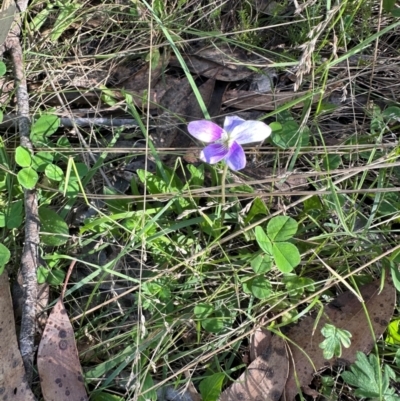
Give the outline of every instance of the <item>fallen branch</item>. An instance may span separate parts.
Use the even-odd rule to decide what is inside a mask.
[[[23,298],[22,316],[20,338],[20,349],[25,368],[27,379],[30,384],[33,375],[34,341],[36,326],[37,283],[36,274],[38,263],[39,229],[38,204],[36,190],[24,190],[25,218],[25,239],[21,261],[21,266],[19,274],[22,280]],[[17,103],[17,107],[18,123],[21,145],[33,151],[33,147],[29,138],[30,132],[29,98],[24,70],[23,55],[19,38],[21,31],[21,20],[18,13],[14,20],[15,22],[5,42],[0,48],[0,53],[6,51],[10,52],[14,72],[15,88]],[[24,0],[17,3],[17,9],[21,12],[25,11],[28,2]]]

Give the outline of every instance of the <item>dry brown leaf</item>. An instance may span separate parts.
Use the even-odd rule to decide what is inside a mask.
[[[232,59],[231,58],[227,64],[222,64],[203,57],[199,55],[185,55],[184,59],[190,71],[194,74],[206,77],[207,78],[213,78],[220,81],[231,82],[242,80],[247,78],[253,74],[253,71],[244,66],[237,65],[232,63]],[[180,61],[175,57],[171,57],[170,62],[170,66],[180,67]]]
[[[0,276],[0,359],[0,395],[2,400],[25,401],[36,400],[30,389],[25,376],[25,371],[21,355],[18,346],[15,328],[15,324],[11,297],[8,276],[4,271]]]
[[[285,400],[293,401],[299,390],[296,384],[295,371],[301,388],[304,392],[313,393],[308,386],[311,382],[314,374],[319,369],[339,363],[349,364],[355,362],[357,350],[369,354],[375,342],[370,330],[368,321],[362,304],[352,292],[348,291],[341,294],[324,308],[324,313],[313,333],[315,318],[310,316],[304,319],[288,331],[287,336],[290,340],[291,359],[289,375],[285,388]],[[380,279],[359,288],[373,327],[375,338],[380,337],[385,330],[392,316],[395,303],[396,291],[390,278],[388,276],[383,290],[379,294]],[[338,328],[348,330],[352,335],[350,347],[343,350],[341,358],[329,360],[323,359],[323,352],[319,345],[325,338],[320,331],[326,323],[332,324]],[[315,367],[310,363],[310,358]]]
[[[273,336],[268,346],[264,348],[263,353],[250,364],[245,372],[241,375],[237,381],[221,394],[220,401],[257,401],[261,400],[278,401],[282,394],[287,379],[289,366],[288,357],[284,341],[278,336]]]
[[[231,82],[245,79],[252,75],[253,71],[247,67],[249,61],[245,52],[239,48],[232,49],[229,45],[219,44],[221,45],[207,47],[201,46],[198,50],[192,49],[184,55],[184,59],[190,71],[196,74],[209,78],[213,78],[220,81]],[[181,65],[179,61],[176,57],[171,57],[169,61],[171,66],[180,67]]]
[[[182,129],[182,122],[178,116],[183,116],[189,120],[203,118],[202,112],[188,80],[186,78],[181,80],[180,84],[171,87],[165,94],[161,100],[161,105],[159,109],[159,124],[156,133],[151,135],[153,142],[156,147],[189,147],[193,140],[186,134],[186,129]],[[213,93],[215,84],[215,80],[209,79],[199,87],[200,94],[206,105],[210,103]]]
[[[149,86],[149,79],[150,81],[150,88],[154,88],[163,70],[168,63],[169,53],[165,52],[159,58],[158,62],[156,66],[150,69],[150,62],[146,62],[142,67],[132,75],[131,75],[124,81],[122,86],[127,90],[141,93],[144,90],[148,90]],[[121,81],[118,86],[121,87]],[[121,67],[122,69],[127,67]]]
[[[311,93],[307,91],[301,92],[295,92],[259,93],[258,92],[239,90],[229,90],[225,92],[222,102],[225,106],[240,109],[247,109],[268,111],[273,110],[291,101],[294,101]],[[299,102],[292,106],[294,108],[303,108],[304,102],[299,100]],[[321,98],[321,94],[316,94],[313,98],[313,102],[317,102]],[[328,95],[324,93],[324,98]]]
[[[45,401],[88,401],[74,336],[74,331],[69,319],[61,298],[60,298],[54,307],[49,317],[39,346],[37,359],[42,391]]]
[[[269,345],[271,341],[272,335],[271,331],[262,328],[258,328],[254,333],[251,338],[250,347],[250,360],[253,361],[258,357],[262,355]]]

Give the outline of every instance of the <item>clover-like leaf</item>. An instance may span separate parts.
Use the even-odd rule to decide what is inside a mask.
[[[251,266],[253,270],[256,274],[264,274],[268,272],[271,268],[272,267],[272,263],[271,256],[267,254],[265,255],[257,255],[251,262]]]
[[[270,240],[263,229],[259,226],[258,225],[255,229],[255,236],[258,244],[263,251],[270,255],[272,254],[272,244]]]
[[[340,329],[330,324],[325,324],[321,331],[321,332],[326,339],[321,343],[319,345],[320,348],[323,349],[323,354],[325,359],[330,359],[335,356],[336,357],[340,357],[342,353],[342,346],[347,348],[352,344],[350,339],[352,336],[350,332],[346,330]]]
[[[272,246],[272,253],[277,267],[280,271],[284,273],[288,273],[292,271],[294,267],[295,267],[301,262],[300,254],[296,246],[288,242],[274,242]]]
[[[20,185],[25,188],[28,189],[33,189],[35,186],[39,178],[38,175],[35,170],[31,167],[27,167],[20,170],[17,175],[17,179]]]
[[[260,299],[264,299],[268,297],[271,293],[272,291],[272,287],[270,282],[262,276],[257,276],[251,280],[251,292],[256,298]]]
[[[291,238],[296,234],[298,227],[297,221],[290,217],[286,216],[277,216],[272,218],[268,224],[267,229],[267,234],[271,241],[286,241]]]
[[[17,164],[21,167],[30,167],[32,163],[32,158],[31,153],[27,148],[20,146],[18,146],[15,151],[15,160]]]
[[[50,179],[58,182],[62,181],[64,177],[64,173],[62,169],[59,167],[53,164],[48,164],[45,168],[45,175]]]

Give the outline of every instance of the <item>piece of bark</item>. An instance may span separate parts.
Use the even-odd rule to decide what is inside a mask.
[[[291,358],[289,374],[284,393],[286,401],[292,401],[300,390],[296,382],[296,375],[302,390],[307,393],[314,392],[307,386],[311,383],[314,374],[320,369],[337,364],[352,364],[355,360],[357,351],[369,353],[375,343],[375,339],[380,337],[384,332],[393,314],[396,296],[396,291],[391,279],[388,275],[383,290],[379,294],[380,280],[376,280],[369,284],[360,287],[360,293],[365,302],[365,306],[373,326],[374,338],[371,332],[367,318],[362,304],[352,292],[348,291],[344,292],[323,308],[324,312],[316,325],[315,317],[310,316],[304,319],[298,324],[290,328],[286,335],[290,340],[289,345],[291,352]],[[340,329],[348,330],[352,335],[350,348],[343,348],[341,357],[327,360],[323,357],[323,351],[319,346],[324,340],[321,330],[327,322]]]
[[[5,270],[0,276],[0,396],[2,400],[25,401],[36,400],[28,384],[22,358],[19,350],[15,327],[15,322],[9,284],[8,275]]]

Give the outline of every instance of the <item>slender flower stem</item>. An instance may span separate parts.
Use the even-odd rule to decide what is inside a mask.
[[[224,206],[226,201],[225,189],[227,172],[228,170],[228,166],[229,165],[225,164],[221,179],[221,200],[222,206]]]

